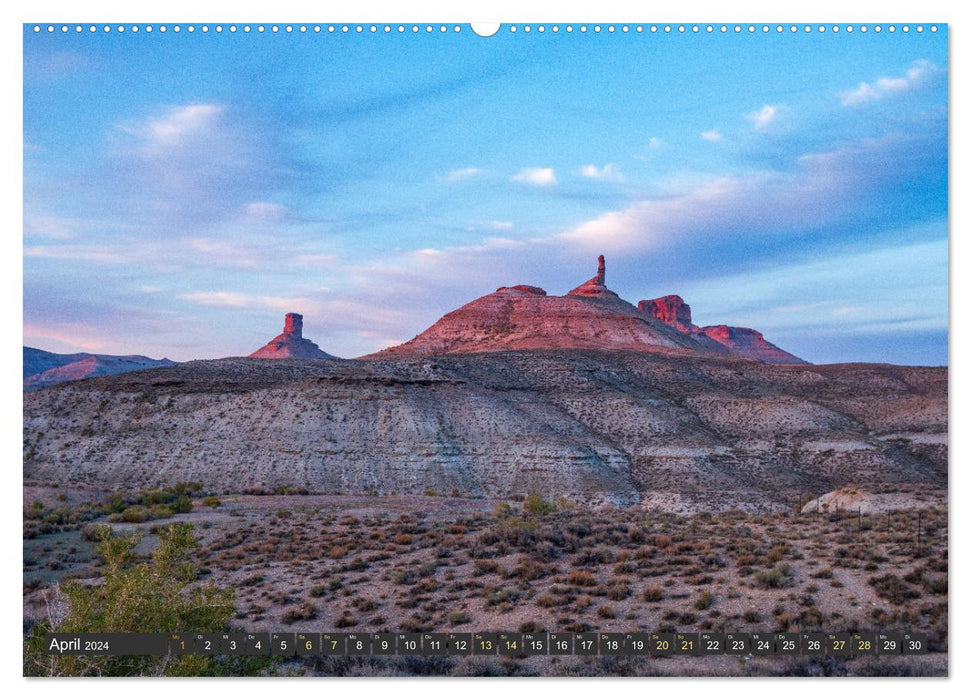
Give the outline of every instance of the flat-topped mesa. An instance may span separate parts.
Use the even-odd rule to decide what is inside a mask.
[[[668,295],[654,299],[639,301],[637,307],[641,312],[691,337],[710,350],[725,352],[735,355],[770,363],[785,364],[808,364],[807,362],[765,340],[763,334],[753,329],[721,325],[699,327],[692,322],[690,306],[678,295]]]
[[[334,359],[334,357],[322,351],[315,343],[302,337],[303,323],[303,315],[292,312],[286,314],[283,332],[257,351],[253,352],[249,357],[264,359],[285,359],[289,358],[306,359]]]
[[[547,296],[547,292],[542,288],[530,285],[516,285],[511,287],[501,287],[496,290],[497,292],[501,292],[509,290],[513,290],[532,295],[543,296]]]
[[[568,295],[594,297],[606,297],[617,298],[616,294],[605,286],[605,258],[601,254],[598,258],[598,270],[595,276],[569,292]]]

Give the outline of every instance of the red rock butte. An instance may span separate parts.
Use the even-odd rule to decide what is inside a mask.
[[[690,307],[676,294],[631,305],[606,286],[606,264],[601,254],[596,275],[563,296],[550,296],[541,288],[529,285],[502,287],[451,312],[410,341],[367,357],[372,358],[543,349],[635,350],[678,353],[697,353],[750,358],[766,362],[807,364],[766,341],[758,331],[727,326],[699,327],[692,325]]]
[[[334,359],[334,357],[321,350],[316,344],[302,336],[303,328],[303,315],[291,312],[286,314],[283,333],[275,337],[263,347],[249,355],[248,357],[266,359],[285,359],[289,358],[304,359]]]
[[[712,348],[716,345],[730,350],[734,354],[766,362],[780,364],[808,364],[803,360],[765,340],[763,334],[753,329],[721,325],[698,327],[692,323],[691,308],[679,295],[668,295],[657,299],[639,301],[638,308],[644,313],[695,339],[701,344]]]

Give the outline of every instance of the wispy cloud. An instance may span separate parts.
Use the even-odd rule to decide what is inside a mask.
[[[276,203],[265,201],[257,201],[245,204],[242,208],[242,215],[245,220],[259,222],[278,222],[284,220],[289,213],[286,206]]]
[[[319,304],[305,297],[258,295],[227,291],[199,291],[180,294],[178,298],[205,306],[272,310],[285,312],[304,309],[308,311],[319,309]]]
[[[545,187],[555,185],[557,181],[555,175],[554,169],[547,167],[525,167],[512,177],[512,181],[524,183],[534,186]]]
[[[295,263],[302,266],[321,267],[331,267],[335,266],[338,260],[337,256],[333,254],[299,254],[294,259]]]
[[[97,189],[112,202],[129,223],[146,222],[155,230],[165,228],[183,233],[200,228],[214,221],[238,218],[252,203],[257,205],[249,214],[269,213],[260,203],[270,203],[265,193],[270,183],[276,192],[286,185],[287,173],[280,170],[273,151],[275,136],[249,121],[229,104],[192,103],[159,109],[139,119],[129,119],[118,122],[108,135],[109,145]]]
[[[775,121],[779,112],[779,107],[775,105],[765,105],[759,109],[746,115],[746,118],[753,123],[753,127],[757,130],[762,130],[766,128]]]
[[[852,316],[864,314],[869,311],[868,307],[862,306],[840,306],[832,310],[832,314],[835,316]]]
[[[195,292],[180,294],[179,298],[192,302],[208,306],[241,308],[249,306],[251,302],[250,297],[244,294],[224,291],[200,291]]]
[[[166,149],[176,147],[194,139],[207,136],[217,124],[225,109],[223,105],[209,104],[190,104],[171,107],[159,115],[153,116],[141,122],[126,122],[118,126],[121,130],[140,139],[143,154],[150,157],[163,154]]]
[[[25,323],[23,327],[24,343],[28,345],[44,346],[42,350],[53,346],[65,351],[72,352],[78,349],[90,352],[98,352],[106,346],[107,342],[97,329],[87,324],[71,324],[64,327],[31,323]]]
[[[683,191],[637,201],[622,209],[610,211],[580,224],[560,235],[563,240],[581,244],[587,249],[602,248],[619,251],[652,250],[672,245],[687,246],[692,238],[704,236],[739,236],[751,231],[763,235],[804,229],[809,221],[816,227],[824,226],[853,210],[866,198],[883,189],[896,187],[892,181],[908,178],[911,168],[927,167],[916,162],[912,154],[920,149],[919,141],[898,135],[881,139],[863,139],[843,144],[832,150],[808,153],[798,157],[793,170],[766,170],[731,176],[710,177],[697,181],[689,180]],[[912,164],[888,170],[883,164],[902,161]]]
[[[713,129],[702,132],[699,136],[704,140],[713,142],[722,140],[722,135],[718,129]]]
[[[464,167],[450,170],[440,178],[447,182],[454,182],[472,179],[480,175],[481,171],[478,167]]]
[[[240,241],[226,240],[219,238],[200,237],[188,240],[189,247],[194,253],[203,255],[209,262],[216,261],[222,266],[226,266],[246,268],[257,268],[262,260],[253,246],[244,244]]]
[[[921,59],[914,62],[903,76],[893,77],[881,77],[872,83],[862,82],[856,88],[842,92],[840,96],[842,106],[853,106],[880,100],[895,95],[905,93],[927,82],[929,78],[941,70],[935,64],[925,59]]]
[[[601,167],[591,164],[584,165],[578,171],[580,175],[586,178],[597,180],[608,180],[619,181],[623,179],[619,170],[615,165],[608,163]]]
[[[57,240],[70,240],[77,236],[76,230],[80,223],[75,219],[25,211],[23,225],[25,238],[43,238]]]
[[[105,247],[78,245],[58,245],[54,246],[25,246],[23,250],[24,258],[41,258],[106,263],[118,263],[125,262],[125,256],[114,250]]]
[[[920,318],[920,326],[927,329],[947,329],[946,238],[931,241],[883,247],[854,253],[837,251],[807,260],[689,282],[684,292],[695,301],[693,308],[704,309],[709,318],[733,314],[736,323],[753,325],[761,330],[786,329],[809,333],[838,331],[851,332],[874,324],[909,323]],[[800,304],[780,306],[770,302],[778,298],[800,299]],[[921,293],[915,296],[914,287],[901,285],[901,279],[908,279]],[[729,298],[724,295],[726,289],[734,290]]]

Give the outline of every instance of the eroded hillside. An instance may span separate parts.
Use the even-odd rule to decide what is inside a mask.
[[[878,365],[774,366],[747,360],[687,357],[645,353],[571,350],[494,353],[380,361],[224,359],[87,380],[27,394],[24,398],[24,480],[138,487],[194,480],[222,493],[287,486],[325,493],[434,493],[497,496],[533,491],[588,502],[634,503],[670,494],[711,507],[753,506],[806,494],[820,494],[845,484],[947,486],[947,369]]]

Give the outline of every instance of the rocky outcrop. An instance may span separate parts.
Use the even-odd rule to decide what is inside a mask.
[[[692,338],[710,351],[727,351],[733,355],[770,363],[785,364],[810,364],[805,361],[765,340],[763,334],[753,329],[723,325],[700,327],[693,325],[690,306],[678,295],[668,295],[654,299],[639,301],[638,307],[644,314],[661,322]]]
[[[123,373],[158,367],[174,366],[176,363],[166,358],[158,360],[138,355],[119,356],[87,353],[59,354],[23,346],[23,387],[26,392],[61,383],[99,376]]]
[[[692,323],[690,306],[678,295],[668,295],[657,299],[643,300],[638,303],[638,308],[645,313],[685,333],[690,333],[697,329]]]
[[[334,357],[321,350],[317,345],[308,339],[302,337],[303,323],[303,318],[301,314],[291,312],[285,316],[284,332],[276,337],[260,349],[252,353],[248,357],[266,359],[286,359],[290,358],[303,359],[334,359]]]

